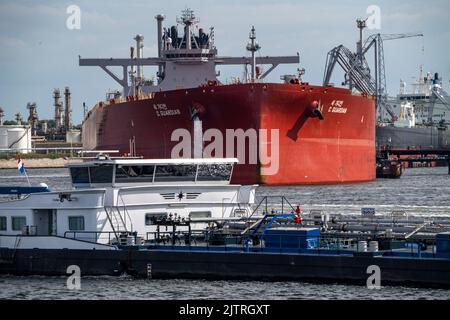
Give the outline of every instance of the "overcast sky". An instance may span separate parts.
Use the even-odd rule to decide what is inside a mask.
[[[245,47],[251,25],[255,25],[258,40],[262,47],[260,55],[294,55],[300,53],[301,64],[306,70],[304,80],[321,85],[327,51],[342,43],[353,50],[357,39],[356,18],[369,16],[366,12],[368,5],[378,5],[381,10],[381,30],[367,30],[366,35],[373,33],[401,33],[422,32],[426,37],[397,40],[385,42],[385,59],[388,90],[391,95],[398,94],[400,78],[409,83],[418,76],[419,65],[424,65],[424,71],[439,72],[443,78],[445,90],[449,91],[450,67],[450,0],[423,1],[419,0],[374,1],[354,0],[305,1],[301,0],[236,0],[216,1],[194,0],[169,1],[157,0],[76,0],[72,1],[0,0],[0,106],[5,110],[7,119],[12,119],[17,111],[27,117],[26,102],[36,102],[40,119],[53,118],[52,94],[53,88],[71,87],[74,123],[80,123],[82,119],[82,103],[86,102],[89,108],[104,98],[107,89],[119,89],[118,84],[97,67],[78,67],[78,55],[85,57],[128,57],[130,46],[134,44],[133,37],[139,33],[145,36],[145,56],[156,56],[156,24],[154,16],[160,12],[166,15],[165,27],[172,25],[182,9],[189,7],[194,10],[204,28],[215,27],[215,42],[220,55],[241,56],[246,54]],[[70,30],[66,27],[67,7],[74,4],[81,8],[81,30]],[[294,73],[299,66],[291,65],[276,68],[269,80],[278,81],[281,74]],[[221,80],[236,76],[242,76],[242,68],[222,67]],[[150,68],[145,70],[146,77],[152,77],[157,69]],[[343,79],[335,79],[338,84]]]

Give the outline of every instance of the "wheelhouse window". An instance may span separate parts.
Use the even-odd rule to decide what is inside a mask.
[[[6,231],[7,229],[7,218],[3,216],[4,217],[0,217],[0,231]]]
[[[154,169],[154,165],[132,166],[121,165],[117,165],[116,170],[115,179],[115,183],[124,183],[149,182],[153,182]]]
[[[211,163],[195,164],[179,163],[171,164],[160,164],[132,162],[128,163],[89,164],[85,166],[76,165],[70,168],[71,175],[73,184],[77,187],[83,187],[83,185],[100,184],[124,183],[134,183],[187,182],[203,182],[207,181],[226,182],[230,181],[233,165],[232,163]]]
[[[191,182],[195,181],[196,171],[196,165],[157,165],[156,169],[155,178],[155,182],[167,182],[180,181]]]
[[[26,226],[26,217],[12,217],[11,221],[12,226],[12,230],[15,231],[22,231],[23,227]]]
[[[163,221],[161,220],[167,219],[168,214],[165,212],[163,213],[147,213],[145,216],[145,225],[150,226],[150,225],[154,225],[159,221]]]
[[[70,216],[72,217],[68,217],[69,229],[71,231],[84,231],[85,229],[85,225],[84,216]]]
[[[71,175],[73,184],[80,184],[101,183],[108,183],[108,184],[112,183],[113,171],[114,167],[111,165],[99,165],[97,166],[85,166],[87,167],[75,166],[70,168]]]
[[[88,184],[90,183],[89,178],[89,176],[88,167],[71,167],[70,170],[72,179],[72,183],[77,184],[81,184],[85,183]]]
[[[99,165],[101,166],[97,166],[89,167],[89,171],[90,175],[91,183],[112,183],[113,171],[113,166],[109,165]]]
[[[230,178],[233,165],[231,164],[200,164],[198,170],[197,181],[228,181]]]

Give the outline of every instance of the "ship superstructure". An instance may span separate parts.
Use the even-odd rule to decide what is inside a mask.
[[[446,126],[450,125],[450,97],[443,87],[442,78],[440,78],[438,73],[434,73],[428,72],[425,77],[421,66],[418,80],[412,83],[409,90],[406,82],[401,79],[399,94],[394,98],[390,98],[390,104],[394,107],[394,111],[398,113],[399,117],[404,116],[404,105],[408,105],[413,108],[413,112],[415,119],[415,123],[409,125],[426,126]]]
[[[445,148],[450,146],[450,97],[443,88],[442,78],[440,78],[438,73],[434,73],[428,72],[425,77],[421,66],[418,79],[408,88],[406,82],[401,79],[399,94],[395,97],[390,97],[387,102],[392,106],[391,110],[396,114],[394,124],[387,124],[390,115],[381,112],[381,118],[386,120],[377,127],[377,143],[379,147],[410,148]]]
[[[257,57],[254,53],[261,48],[255,41],[256,37],[254,27],[249,37],[253,37],[246,48],[252,53],[251,57],[232,57],[218,56],[218,52],[214,44],[214,28],[210,28],[208,33],[202,28],[197,28],[199,21],[192,10],[186,9],[182,13],[181,17],[177,19],[177,23],[182,25],[183,33],[179,33],[179,28],[175,25],[168,28],[163,28],[164,15],[158,15],[154,18],[157,20],[158,46],[158,57],[143,57],[143,35],[135,36],[136,46],[131,48],[131,55],[129,59],[84,59],[80,57],[79,62],[80,66],[98,66],[110,75],[123,89],[123,96],[134,96],[139,94],[181,89],[193,88],[210,83],[220,83],[216,66],[225,65],[241,65],[251,68],[251,73],[244,79],[236,79],[237,82],[262,82],[279,64],[290,64],[299,63],[299,55],[268,57]],[[145,78],[143,69],[146,65],[158,67],[157,80]],[[109,68],[115,66],[122,67],[122,78],[114,74]],[[261,69],[256,66],[271,65],[265,73],[259,73]],[[194,29],[199,31],[194,33]]]

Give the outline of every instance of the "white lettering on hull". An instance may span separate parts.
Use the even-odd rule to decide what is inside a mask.
[[[153,107],[155,111],[157,116],[159,117],[174,116],[182,114],[180,113],[182,112],[178,109],[169,109],[166,104],[154,104]]]
[[[331,113],[339,113],[343,114],[347,113],[347,108],[343,107],[344,101],[338,100],[333,100],[329,108],[328,107],[328,112]]]

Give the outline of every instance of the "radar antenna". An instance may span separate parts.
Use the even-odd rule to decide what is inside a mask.
[[[261,48],[256,39],[255,27],[253,25],[250,33],[249,36],[250,41],[247,45],[246,49],[251,52],[251,68],[252,66],[251,73],[251,77],[253,83],[257,78],[256,71],[256,58],[255,53]]]
[[[180,44],[180,48],[184,41],[186,44],[186,49],[190,50],[191,48],[192,50],[192,41],[196,42],[195,43],[195,46],[198,48],[195,37],[192,37],[191,30],[191,26],[196,24],[199,23],[199,19],[195,17],[194,12],[194,11],[188,8],[182,11],[182,13],[181,18],[177,18],[177,23],[182,24],[184,25],[185,31],[185,36],[183,40]]]

